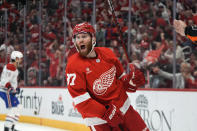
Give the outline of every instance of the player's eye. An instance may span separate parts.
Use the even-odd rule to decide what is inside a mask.
[[[82,35],[82,38],[87,38],[87,35]]]

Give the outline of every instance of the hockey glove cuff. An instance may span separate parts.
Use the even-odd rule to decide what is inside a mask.
[[[15,89],[12,88],[10,91],[11,94],[14,95],[15,95],[20,93],[20,88],[18,87]]]
[[[123,123],[123,116],[121,112],[117,108],[115,105],[109,104],[111,105],[107,105],[106,108],[107,109],[105,113],[102,118],[102,119],[106,120],[111,127],[118,127],[119,125],[119,124]]]
[[[129,74],[122,77],[122,81],[124,82],[124,86],[126,90],[126,91],[131,92],[136,92],[137,88],[142,86],[145,85],[145,77],[143,73],[144,72],[142,72],[138,69],[132,64],[130,64],[130,70]]]

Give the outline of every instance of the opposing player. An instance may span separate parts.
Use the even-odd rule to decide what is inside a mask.
[[[130,104],[130,101],[126,91],[135,92],[137,88],[145,84],[145,79],[143,73],[132,65],[130,65],[130,73],[128,74],[125,73],[122,66],[112,50],[104,47],[94,47],[96,43],[95,33],[94,29],[89,23],[85,22],[76,25],[73,30],[73,41],[78,52],[73,55],[68,59],[68,63],[66,69],[66,75],[68,88],[69,92],[73,98],[75,105],[77,109],[81,114],[86,123],[92,130],[97,131],[125,130],[123,131],[149,131],[149,130],[143,120],[140,116],[133,108]]]
[[[193,43],[197,44],[197,28],[196,24],[194,27],[194,25],[192,26],[189,25],[188,27],[185,22],[181,20],[174,20],[173,23],[174,29],[175,27],[176,32],[183,36],[185,36],[190,39]]]
[[[15,128],[15,123],[18,121],[19,117],[19,112],[21,107],[19,103],[18,98],[14,95],[19,94],[20,90],[17,83],[18,72],[17,68],[21,62],[23,57],[23,55],[21,52],[17,51],[13,51],[11,54],[11,62],[4,66],[1,76],[0,85],[0,97],[4,100],[6,107],[8,110],[8,114],[7,114],[4,126],[4,131],[17,131]]]

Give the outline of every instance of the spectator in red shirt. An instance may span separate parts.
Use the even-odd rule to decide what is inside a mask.
[[[47,56],[49,57],[50,61],[49,71],[50,73],[50,78],[48,79],[52,79],[55,80],[58,75],[60,72],[59,73],[60,69],[60,62],[61,58],[59,49],[54,49],[55,44],[58,44],[55,42],[51,44],[46,50]]]

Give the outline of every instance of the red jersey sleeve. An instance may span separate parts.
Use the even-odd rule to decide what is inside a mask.
[[[86,82],[87,84],[85,76],[81,70],[80,71],[81,67],[80,64],[72,63],[73,62],[69,63],[68,62],[66,69],[66,75],[68,90],[74,101],[74,103],[77,109],[81,114],[83,118],[86,117],[97,117],[101,118],[106,110],[105,106],[101,104],[92,98],[88,92],[86,86]],[[77,62],[76,59],[75,62]]]

